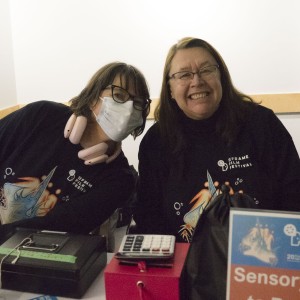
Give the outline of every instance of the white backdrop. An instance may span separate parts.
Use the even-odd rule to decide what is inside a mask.
[[[117,60],[125,61],[138,67],[145,75],[148,81],[152,99],[159,96],[163,65],[169,47],[184,36],[194,36],[207,40],[220,52],[228,66],[235,84],[237,88],[248,94],[279,93],[300,93],[299,71],[300,67],[299,55],[300,51],[300,0],[209,0],[164,0],[160,2],[149,0],[1,0],[0,7],[0,108],[19,103],[26,103],[44,99],[56,101],[66,101],[79,93],[96,70],[106,63]],[[300,125],[300,115],[280,116],[294,138],[298,151],[300,150],[300,138],[297,132]],[[130,138],[124,142],[124,149],[133,165],[137,164],[136,154],[140,138],[134,142]]]
[[[247,93],[272,93],[299,92],[300,46],[300,2],[296,0],[213,0],[209,1],[199,0],[164,0],[159,2],[150,0],[10,0],[12,38],[18,102],[29,102],[44,98],[55,100],[63,100],[71,98],[80,91],[94,72],[102,65],[115,60],[123,60],[140,68],[145,74],[149,83],[152,97],[158,97],[160,88],[163,65],[169,47],[184,36],[195,36],[205,39],[217,48],[227,63],[237,87]]]

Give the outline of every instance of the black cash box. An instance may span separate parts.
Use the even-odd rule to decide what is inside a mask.
[[[93,281],[104,268],[107,262],[106,243],[105,238],[97,235],[77,235],[69,233],[38,230],[20,228],[16,228],[10,236],[0,247],[1,271],[0,284],[3,289],[16,290],[26,292],[36,293],[75,298],[81,298]]]

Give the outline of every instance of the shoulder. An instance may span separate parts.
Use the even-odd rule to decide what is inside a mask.
[[[268,126],[268,127],[272,126],[276,126],[282,123],[280,121],[279,119],[274,112],[270,109],[261,105],[252,105],[248,112],[248,116],[247,120],[248,126]]]
[[[43,122],[48,122],[52,121],[52,122],[57,120],[62,119],[66,120],[71,113],[70,109],[67,105],[50,101],[42,100],[44,101],[38,101],[26,104],[21,108],[16,110],[0,120],[1,126],[9,126],[11,125],[15,127],[18,126],[26,126],[30,127],[37,123],[39,120]]]
[[[52,101],[45,100],[41,100],[39,101],[30,103],[23,107],[23,109],[24,111],[33,113],[35,112],[43,114],[54,113],[66,112],[70,111],[70,108],[66,105],[65,104]]]
[[[254,105],[253,108],[254,118],[255,116],[258,117],[262,117],[260,118],[269,117],[276,117],[275,113],[270,109],[264,106],[260,105]]]
[[[153,161],[153,164],[157,164],[157,162],[162,160],[165,154],[165,153],[160,132],[159,123],[156,123],[150,127],[144,136],[140,143],[139,148],[138,155],[139,161],[139,165],[141,165],[141,161],[148,160]]]
[[[147,145],[147,147],[154,148],[155,148],[161,144],[160,132],[159,127],[159,123],[154,123],[147,131],[142,139],[141,144],[142,145]]]
[[[42,123],[46,126],[46,125],[55,123],[66,122],[66,121],[72,113],[71,109],[66,105],[62,103],[55,102],[51,101],[43,100],[28,104],[21,109],[20,110],[18,118],[20,121],[25,120],[28,122],[32,121],[35,125],[37,122]]]
[[[151,150],[155,151],[161,148],[161,139],[160,135],[159,124],[158,123],[154,123],[147,131],[143,137],[140,144],[140,151],[146,150],[147,151]]]
[[[259,140],[263,143],[265,143],[269,140],[275,140],[283,142],[284,141],[291,138],[290,134],[276,114],[272,110],[261,105],[256,105],[250,110],[248,119],[246,121],[246,126],[244,132],[247,136],[246,131],[252,135],[253,139]]]

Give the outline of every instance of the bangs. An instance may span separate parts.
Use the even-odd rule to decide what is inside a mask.
[[[142,96],[148,99],[149,98],[147,86],[146,87],[145,82],[141,75],[131,66],[130,65],[126,65],[120,70],[119,71],[121,86],[128,90],[131,89],[135,92],[136,95]]]

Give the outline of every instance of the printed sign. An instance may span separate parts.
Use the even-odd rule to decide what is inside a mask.
[[[232,208],[230,212],[230,220],[228,258],[227,289],[227,300],[285,300],[300,299],[300,213],[279,212],[263,210],[249,210]]]

